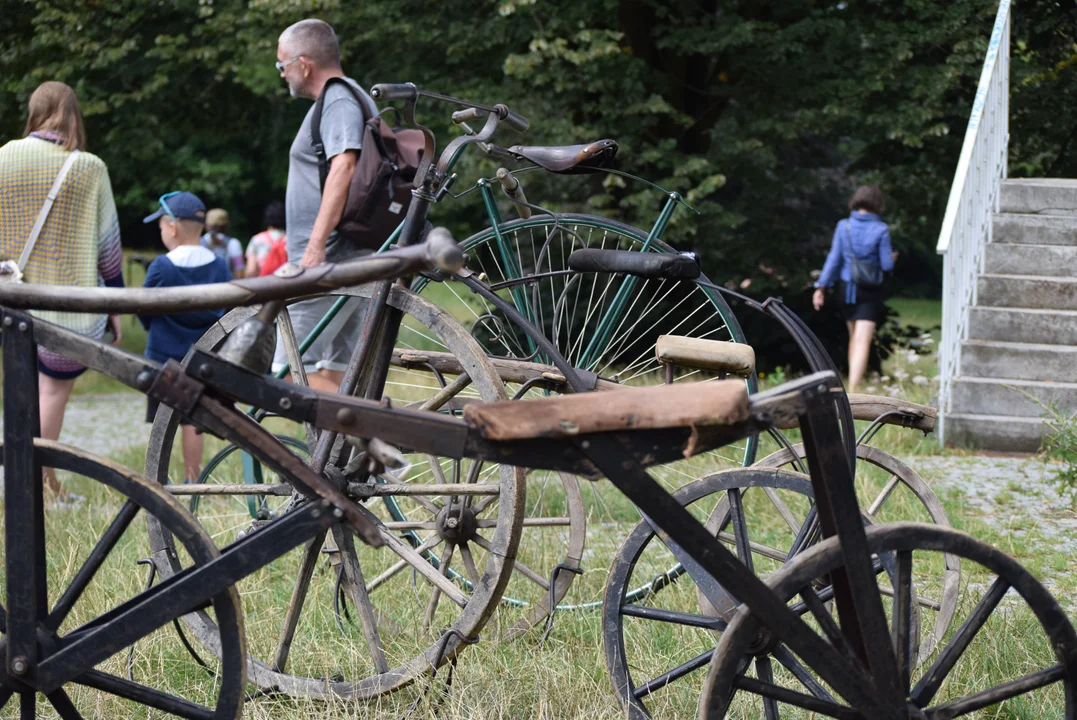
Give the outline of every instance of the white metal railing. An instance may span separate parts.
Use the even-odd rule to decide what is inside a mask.
[[[993,213],[997,212],[1001,182],[1007,175],[1010,33],[1010,0],[1001,0],[998,9],[948,202],[937,246],[937,252],[944,256],[942,336],[939,348],[939,440],[945,442],[945,419],[951,408],[952,382],[959,372],[961,343],[967,337],[970,308],[976,301],[977,281],[983,267],[984,248],[990,237]]]

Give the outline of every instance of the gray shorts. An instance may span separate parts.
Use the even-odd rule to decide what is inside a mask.
[[[365,298],[351,297],[303,355],[304,370],[309,374],[322,369],[345,372],[354,349],[358,347],[366,302]],[[327,296],[291,304],[288,308],[297,341],[300,345],[341,296]],[[289,363],[279,329],[272,369],[277,372]]]

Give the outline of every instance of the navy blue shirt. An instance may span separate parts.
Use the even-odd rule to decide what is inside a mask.
[[[830,287],[839,278],[845,282],[846,292],[845,303],[856,303],[856,287],[851,281],[851,269],[845,259],[851,250],[858,259],[873,260],[886,272],[893,270],[894,264],[890,237],[888,227],[876,214],[854,211],[848,219],[840,221],[836,227],[830,250],[820,277],[815,284],[816,288]]]
[[[207,310],[169,315],[139,316],[139,320],[148,331],[148,340],[144,355],[152,360],[162,363],[169,359],[182,360],[192,345],[224,314],[224,310]],[[147,271],[144,287],[174,287],[231,281],[231,274],[225,261],[201,246],[180,246],[166,255],[159,257],[152,262]]]

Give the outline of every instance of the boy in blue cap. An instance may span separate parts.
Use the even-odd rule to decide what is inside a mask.
[[[147,270],[144,287],[172,287],[231,281],[231,274],[225,262],[200,244],[200,240],[206,216],[205,204],[190,192],[172,192],[160,197],[158,210],[144,219],[144,223],[158,222],[162,242],[169,252],[154,259]],[[145,356],[162,364],[169,359],[182,360],[190,348],[223,314],[223,310],[210,310],[167,315],[139,316],[140,321],[149,332]],[[200,474],[203,451],[203,438],[192,425],[181,421],[185,482],[196,481]],[[147,421],[152,422],[157,410],[157,401],[149,399]]]

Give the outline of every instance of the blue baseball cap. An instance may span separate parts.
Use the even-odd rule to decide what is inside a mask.
[[[205,223],[206,215],[206,208],[203,202],[194,194],[186,191],[177,191],[162,195],[159,199],[160,208],[152,214],[145,217],[143,223],[155,222],[161,217],[167,215],[177,220],[194,220]]]

